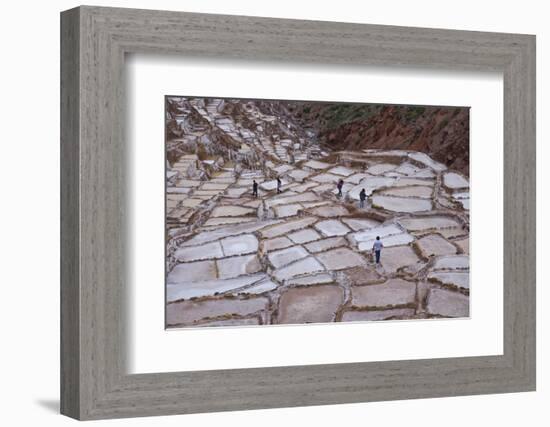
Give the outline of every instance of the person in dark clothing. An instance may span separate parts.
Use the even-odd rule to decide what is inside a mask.
[[[376,264],[379,264],[380,262],[381,250],[383,247],[383,245],[381,241],[379,236],[377,236],[375,241],[373,245],[373,252],[374,250],[376,260]]]
[[[254,197],[258,197],[258,185],[256,181],[254,179],[253,182],[253,195]]]
[[[366,199],[366,194],[365,189],[362,189],[359,195],[360,201],[360,208],[364,208],[364,204]]]
[[[277,177],[277,193],[281,193],[281,181],[280,177]]]
[[[340,179],[337,184],[338,193],[338,197],[341,197],[342,195],[342,190],[344,183],[345,182],[341,179]]]

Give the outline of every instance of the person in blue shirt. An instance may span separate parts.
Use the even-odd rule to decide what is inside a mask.
[[[380,263],[381,250],[383,247],[383,245],[381,241],[379,236],[377,236],[375,241],[373,245],[373,250],[375,254],[376,261],[376,265]]]

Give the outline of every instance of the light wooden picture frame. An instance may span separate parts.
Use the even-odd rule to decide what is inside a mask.
[[[535,222],[535,36],[527,35],[400,27],[81,6],[61,13],[61,413],[81,420],[237,410],[526,391],[535,390],[535,304],[536,257]],[[504,220],[503,240],[504,260],[503,355],[494,356],[460,357],[433,359],[142,374],[127,374],[126,359],[125,289],[128,273],[125,189],[127,184],[124,97],[124,62],[126,53],[153,53],[225,58],[276,60],[304,63],[432,68],[436,69],[498,71],[504,74]]]

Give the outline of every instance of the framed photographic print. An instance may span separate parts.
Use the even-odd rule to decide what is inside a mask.
[[[166,96],[166,156],[167,160],[166,215],[167,254],[166,327],[173,328],[188,326],[223,326],[310,323],[451,317],[469,317],[469,108],[461,107],[383,105]]]
[[[78,420],[204,412],[535,390],[535,36],[93,7],[83,6],[62,13],[61,139],[62,179],[61,412]]]

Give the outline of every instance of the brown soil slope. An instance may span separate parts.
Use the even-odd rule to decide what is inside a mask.
[[[450,168],[469,175],[469,107],[404,106],[363,104],[343,104],[298,102],[287,102],[278,107],[285,110],[304,127],[312,130],[317,136],[320,143],[333,150],[356,150],[369,148],[384,149],[401,149],[421,151]]]

